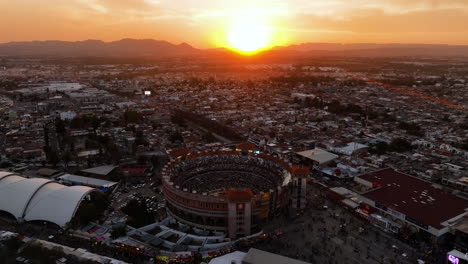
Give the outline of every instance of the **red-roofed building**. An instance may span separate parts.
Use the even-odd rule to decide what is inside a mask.
[[[141,165],[139,166],[127,167],[119,169],[122,171],[128,176],[131,178],[145,178],[150,171],[151,170],[151,166]]]
[[[445,191],[431,183],[389,168],[362,175],[354,178],[356,182],[372,189],[359,195],[362,201],[377,209],[378,213],[399,223],[403,223],[419,230],[423,230],[431,234],[435,237],[439,237],[448,232],[451,226],[468,214],[468,201]]]

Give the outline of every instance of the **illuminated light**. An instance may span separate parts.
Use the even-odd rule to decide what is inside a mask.
[[[456,257],[452,255],[448,255],[448,259],[450,262],[451,263],[455,264],[459,264],[459,258]]]
[[[150,96],[151,95],[151,91],[144,91],[144,93],[146,96]]]

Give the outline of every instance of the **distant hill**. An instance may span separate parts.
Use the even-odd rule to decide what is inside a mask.
[[[47,41],[13,42],[0,44],[0,56],[28,56],[67,57],[107,57],[124,58],[135,57],[158,58],[192,56],[221,59],[234,59],[238,57],[233,52],[223,48],[213,49],[197,49],[184,42],[178,45],[160,40],[144,39],[140,40],[134,39],[123,39],[118,41],[108,42],[97,40],[90,40],[74,42],[60,41]],[[305,43],[283,47],[276,47],[253,57],[267,59],[283,60],[313,57],[388,57],[409,56],[414,57],[418,56],[439,57],[468,57],[468,46],[412,44],[375,44],[371,43],[353,44],[321,43]]]
[[[139,40],[133,39],[122,39],[122,40],[111,42],[105,42],[98,40],[90,40],[74,42],[58,41],[42,41],[20,42],[13,42],[0,44],[0,56],[41,56],[64,57],[91,57],[95,56],[100,57],[174,57],[190,55],[195,55],[201,51],[185,43],[177,45],[164,41],[148,39]]]
[[[382,57],[405,56],[432,56],[437,57],[444,56],[459,56],[468,57],[468,46],[421,44],[384,44],[364,43],[348,44],[326,43],[305,43],[297,45],[293,45],[285,47],[278,47],[274,48],[275,51],[286,52],[291,52],[302,55],[306,54],[310,55],[327,56],[359,56]]]

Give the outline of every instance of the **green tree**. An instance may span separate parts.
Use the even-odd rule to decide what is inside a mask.
[[[379,142],[374,145],[374,146],[369,149],[369,152],[375,154],[382,155],[390,151],[390,147],[388,143],[384,142]]]
[[[143,131],[137,131],[135,139],[135,144],[138,145],[143,145],[147,146],[148,145],[148,141],[147,140],[143,134]]]
[[[124,120],[128,123],[138,123],[142,121],[143,117],[140,113],[132,110],[127,110],[124,114]]]
[[[179,141],[183,142],[183,137],[181,133],[177,131],[173,133],[169,136],[169,140],[173,143],[177,141]]]
[[[124,207],[121,210],[131,218],[128,222],[129,225],[137,228],[140,227],[154,223],[154,218],[153,214],[149,211],[146,203],[144,200],[140,201],[133,199]]]
[[[74,224],[84,225],[87,224],[92,221],[98,219],[102,212],[94,203],[83,203],[80,207],[76,214],[76,215],[73,220],[75,222]]]
[[[112,228],[111,234],[111,238],[115,239],[121,237],[125,236],[127,235],[127,231],[125,226],[118,226],[120,227],[116,227]]]
[[[214,137],[214,135],[210,132],[206,133],[205,133],[202,138],[202,139],[208,143],[212,143],[217,141],[216,137]]]
[[[63,137],[65,135],[66,129],[64,121],[59,118],[56,118],[55,121],[55,126],[57,134]]]
[[[392,141],[390,144],[390,150],[396,152],[404,152],[413,150],[414,147],[411,144],[411,143],[406,140],[402,138],[397,138],[393,140]]]
[[[69,162],[73,160],[74,156],[73,155],[70,151],[66,151],[62,156],[62,160],[64,163],[66,168],[67,167],[68,167]]]
[[[171,122],[177,125],[184,127],[186,126],[186,121],[182,115],[176,112],[177,113],[172,114],[171,117]]]
[[[398,128],[405,130],[406,132],[407,133],[414,136],[420,136],[420,137],[424,136],[424,132],[421,127],[417,124],[413,122],[400,122],[398,126]]]
[[[60,158],[57,152],[53,150],[48,146],[45,146],[44,149],[45,154],[48,161],[50,163],[51,163],[55,168],[60,160]]]
[[[22,241],[17,237],[13,237],[4,241],[4,244],[10,251],[15,252],[21,247],[22,243]]]

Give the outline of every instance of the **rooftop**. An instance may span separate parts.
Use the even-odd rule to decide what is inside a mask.
[[[326,163],[335,159],[339,156],[319,148],[316,148],[312,149],[295,153],[303,157],[310,159],[319,163],[320,164]]]
[[[364,180],[370,182],[379,187],[361,195],[389,208],[395,210],[423,223],[436,228],[442,228],[441,223],[463,214],[468,207],[468,200],[456,196],[434,187],[432,183],[424,181],[409,175],[390,169],[386,169],[362,175],[358,177]]]
[[[60,170],[56,170],[47,168],[42,168],[37,171],[38,176],[39,175],[47,176],[49,177],[55,175],[53,174],[57,174],[61,172]]]
[[[254,248],[249,249],[249,250],[242,263],[249,264],[262,264],[266,263],[273,264],[307,264],[309,263],[293,259],[272,253],[256,249]]]
[[[101,166],[87,169],[83,170],[80,171],[82,172],[92,174],[100,175],[104,176],[107,175],[113,171],[118,166],[108,165],[104,165],[106,166]]]
[[[242,261],[246,255],[246,253],[240,251],[236,251],[219,257],[214,258],[208,263],[211,264],[222,264],[231,263],[240,264],[243,262]]]
[[[468,216],[465,216],[462,220],[453,227],[456,230],[460,231],[460,232],[468,234]]]
[[[97,187],[111,187],[116,184],[118,183],[116,182],[108,181],[104,180],[87,177],[69,174],[65,174],[65,175],[58,177],[58,179],[75,183]]]

